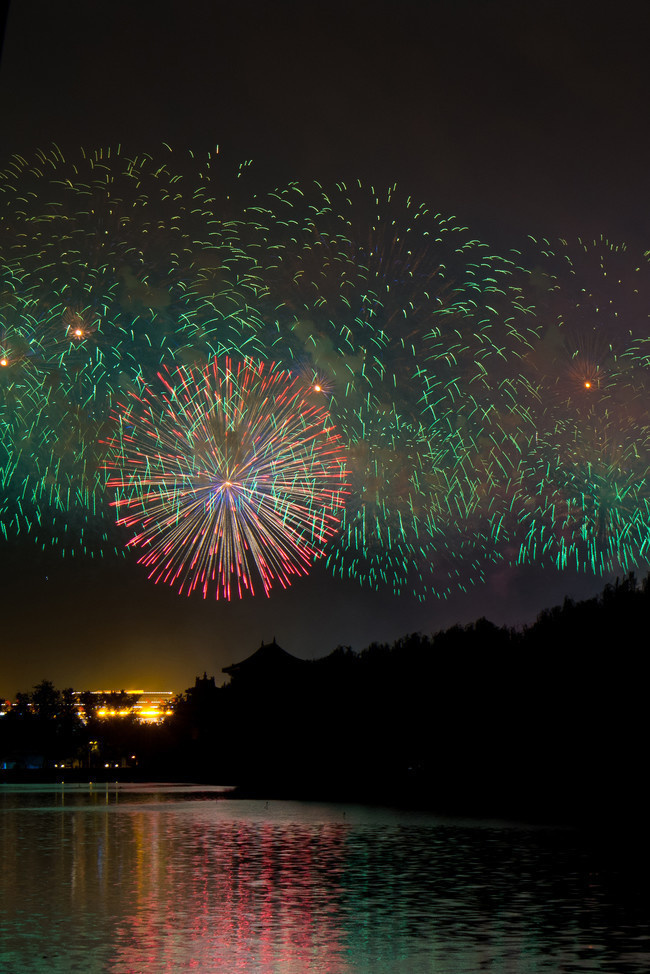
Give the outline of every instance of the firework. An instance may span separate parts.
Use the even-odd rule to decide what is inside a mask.
[[[335,575],[355,577],[362,584],[375,588],[390,587],[397,595],[407,590],[422,598],[433,592],[442,596],[447,587],[439,567],[447,558],[448,533],[452,530],[461,508],[466,517],[471,504],[472,486],[463,475],[462,465],[455,449],[457,444],[452,437],[436,436],[431,429],[398,413],[386,390],[378,385],[375,392],[356,403],[351,396],[346,402],[332,402],[333,416],[348,447],[351,489],[343,514],[340,532],[330,545],[327,564]]]
[[[237,176],[216,178],[216,159],[178,158],[165,146],[157,159],[145,153],[127,153],[121,146],[80,152],[67,158],[56,145],[27,160],[16,155],[0,174],[0,227],[3,243],[3,274],[19,275],[23,287],[45,308],[58,308],[62,336],[94,333],[96,343],[105,351],[123,341],[159,345],[163,336],[171,350],[177,346],[182,359],[205,364],[217,350],[240,350],[241,345],[252,342],[254,312],[248,299],[254,293],[247,274],[251,263],[238,246],[237,221],[231,218],[228,188]]]
[[[116,544],[105,519],[109,497],[153,579],[224,598],[288,583],[323,553],[332,572],[377,588],[439,597],[480,578],[493,561],[548,563],[594,572],[632,569],[647,558],[649,262],[606,240],[529,240],[519,251],[496,255],[466,228],[392,188],[380,192],[361,183],[296,183],[248,197],[248,165],[226,172],[219,154],[129,153],[118,147],[65,156],[56,146],[27,160],[16,155],[0,173],[0,474],[3,490],[0,526],[4,534],[27,532],[40,542],[50,534],[63,551],[95,552]]]
[[[248,208],[243,234],[248,255],[256,256],[261,306],[268,343],[287,366],[324,378],[333,417],[350,451],[353,488],[346,509],[339,541],[332,546],[327,562],[336,574],[356,576],[362,584],[440,593],[447,590],[442,571],[433,577],[431,567],[449,563],[450,543],[471,551],[468,512],[474,508],[478,490],[469,455],[489,422],[498,422],[497,406],[501,409],[503,426],[522,410],[516,384],[507,380],[508,354],[516,361],[529,350],[534,328],[514,262],[498,259],[464,227],[391,188],[382,194],[359,183],[326,188],[316,183],[305,186],[294,184],[259,199]],[[485,545],[482,531],[475,540],[478,547]],[[469,531],[457,532],[461,517]],[[508,399],[511,417],[500,406]]]
[[[552,564],[559,569],[572,568],[600,575],[618,571],[628,572],[650,562],[650,425],[640,426],[635,422],[623,423],[620,415],[598,414],[594,411],[579,423],[559,423],[546,442],[538,444],[536,507],[524,521],[525,535],[518,559]]]
[[[628,344],[631,338],[647,336],[650,325],[648,298],[650,283],[650,267],[646,260],[630,251],[624,243],[611,242],[606,237],[547,240],[530,236],[517,257],[528,269],[528,291],[540,317],[547,324],[566,325],[569,333],[591,331],[598,333],[600,345],[611,345],[615,351]]]
[[[182,178],[168,149],[161,159],[123,152],[120,148],[83,151],[68,158],[55,146],[27,160],[16,155],[0,174],[0,376],[1,468],[4,481],[12,486],[2,524],[37,536],[38,526],[62,519],[69,537],[80,520],[85,537],[104,538],[92,529],[104,506],[104,483],[97,473],[103,458],[98,438],[116,397],[132,389],[145,376],[154,377],[162,361],[205,364],[216,351],[246,345],[246,323],[255,316],[247,310],[245,276],[233,231],[224,216],[220,221],[213,178],[210,199],[200,180]],[[223,210],[228,194],[219,194]]]
[[[376,380],[414,377],[414,360],[420,357],[424,337],[442,312],[475,307],[480,293],[492,293],[495,279],[485,246],[479,243],[466,228],[393,189],[378,194],[372,186],[337,184],[328,189],[316,182],[305,186],[293,184],[258,199],[248,207],[241,231],[245,253],[257,260],[258,301],[266,327],[266,341],[286,364],[307,362],[328,375],[337,395],[346,395],[355,387],[366,393]]]
[[[186,367],[160,372],[158,385],[145,385],[117,412],[118,434],[109,442],[113,455],[107,467],[119,524],[137,529],[128,544],[144,550],[139,560],[150,568],[150,578],[177,586],[181,594],[199,589],[205,598],[211,590],[217,598],[253,593],[259,585],[267,595],[273,583],[287,587],[295,576],[307,573],[338,525],[347,489],[344,450],[321,399],[277,367],[245,361],[236,365],[228,359],[199,370]]]
[[[29,534],[36,543],[55,546],[61,555],[94,555],[120,551],[119,541],[111,531],[101,470],[100,423],[91,420],[87,412],[71,405],[62,394],[55,377],[37,370],[19,370],[8,368],[0,375],[0,476],[2,480],[4,505],[0,517],[0,529],[4,535]]]
[[[517,520],[520,542],[517,560],[546,563],[600,574],[619,570],[628,571],[647,562],[647,487],[650,464],[647,429],[648,375],[642,335],[648,327],[647,297],[650,280],[648,267],[633,258],[623,245],[613,245],[605,239],[549,242],[531,240],[525,255],[530,264],[530,286],[540,323],[539,338],[520,361],[520,375],[530,394],[526,403],[535,435],[523,457]]]

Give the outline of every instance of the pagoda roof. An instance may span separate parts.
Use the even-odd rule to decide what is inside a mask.
[[[272,642],[267,644],[262,643],[260,647],[248,657],[241,661],[222,668],[222,672],[228,674],[232,677],[240,674],[253,675],[274,672],[286,672],[288,668],[293,670],[306,665],[308,661],[301,659],[290,654],[277,644],[275,637]]]

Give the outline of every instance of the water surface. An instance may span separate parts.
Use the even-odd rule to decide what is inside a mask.
[[[235,800],[215,790],[157,786],[141,787],[87,786],[45,789],[0,787],[0,903],[0,972],[230,972],[346,974],[350,972],[419,974],[423,972],[525,974],[592,971],[624,974],[650,971],[647,900],[614,882],[573,831],[490,822],[451,822],[429,815],[350,805]]]

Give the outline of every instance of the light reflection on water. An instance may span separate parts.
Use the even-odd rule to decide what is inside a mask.
[[[19,974],[40,971],[174,972],[178,971],[289,974],[314,971],[320,974],[418,972],[528,974],[585,971],[631,974],[650,971],[650,945],[645,905],[618,901],[570,831],[508,826],[496,823],[450,823],[428,816],[355,806],[244,801],[198,792],[103,789],[93,791],[0,789],[1,906],[0,971]]]

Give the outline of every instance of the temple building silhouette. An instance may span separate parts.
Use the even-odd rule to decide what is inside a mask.
[[[222,672],[229,676],[233,685],[252,687],[285,682],[305,673],[311,662],[294,656],[278,645],[274,636],[272,643],[262,643],[260,647],[248,657],[241,661],[222,668]]]

